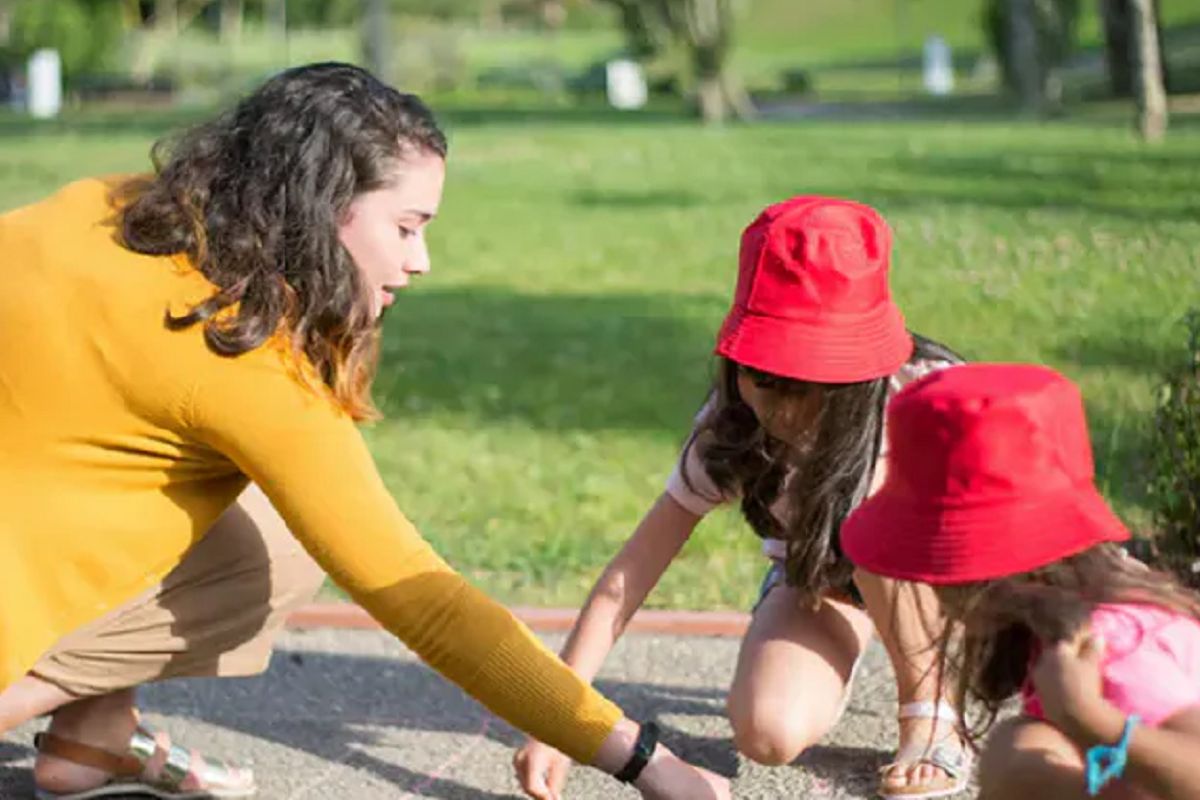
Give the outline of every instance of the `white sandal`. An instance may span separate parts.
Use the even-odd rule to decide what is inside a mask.
[[[936,720],[952,723],[956,728],[950,735],[937,738],[931,743],[913,744],[900,749],[893,762],[880,768],[879,796],[885,800],[927,800],[950,797],[966,790],[971,776],[973,757],[969,748],[957,732],[959,713],[946,701],[933,702],[926,701],[907,704],[901,707],[899,715],[900,720],[919,718]],[[902,786],[890,785],[883,777],[898,768],[917,766],[925,763],[940,770],[946,775],[928,781]],[[952,737],[960,740],[956,747],[947,742]]]

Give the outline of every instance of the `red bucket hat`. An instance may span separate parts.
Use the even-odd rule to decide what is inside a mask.
[[[1127,540],[1130,534],[1095,489],[1092,454],[1081,395],[1073,383],[1049,368],[1029,365],[967,364],[936,372],[907,386],[893,399],[888,410],[889,450],[887,476],[880,490],[851,514],[840,529],[841,545],[846,556],[859,567],[879,575],[934,584],[951,584],[993,579],[1033,570],[1102,543]]]
[[[892,300],[888,282],[891,253],[891,231],[876,210],[853,201],[803,195],[766,208],[742,235],[737,286],[732,307],[719,333],[716,353],[736,362],[780,376],[825,383],[851,383],[892,375],[911,357],[913,345],[900,310]]]

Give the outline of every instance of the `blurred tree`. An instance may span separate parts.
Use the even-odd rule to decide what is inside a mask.
[[[355,24],[361,17],[361,0],[287,0],[287,11],[290,24],[296,27],[316,28],[327,27],[345,27]]]
[[[652,60],[660,56],[666,48],[669,38],[669,28],[664,22],[658,2],[642,0],[607,0],[608,4],[617,10],[620,24],[625,36],[627,49],[633,57],[643,62]]]
[[[244,0],[220,0],[219,23],[221,41],[226,42],[235,42],[240,39],[245,11]]]
[[[1119,97],[1132,97],[1134,93],[1133,26],[1133,12],[1131,0],[1099,0],[1105,40],[1105,54],[1112,95]],[[1157,34],[1160,44],[1162,40],[1161,11],[1161,0],[1154,1]],[[1170,76],[1165,57],[1161,59],[1163,85],[1170,92]]]
[[[11,0],[0,0],[0,49],[8,45],[11,32]]]
[[[1031,113],[1042,113],[1060,105],[1062,84],[1059,72],[1075,45],[1077,24],[1080,11],[1080,0],[985,0],[984,23],[987,38],[1000,65],[1005,87],[1019,97],[1023,109]]]
[[[733,42],[734,16],[731,0],[606,0],[617,9],[631,55],[647,62],[662,53],[671,40],[683,45],[688,54],[690,77],[695,85],[697,109],[706,123],[720,123],[732,115],[745,120],[753,116],[753,107],[743,87],[730,68],[728,58]]]
[[[110,0],[56,0],[50,3],[43,0],[2,0],[7,17],[7,38],[0,40],[0,62],[19,67],[35,51],[42,48],[57,49],[62,60],[64,79],[69,86],[87,73],[102,71],[107,67],[122,32],[120,8]]]
[[[1131,0],[1132,14],[1131,25],[1132,31],[1135,98],[1138,112],[1138,128],[1143,138],[1149,141],[1159,141],[1165,134],[1168,121],[1168,113],[1166,95],[1162,72],[1162,59],[1157,10],[1154,0]]]
[[[378,76],[387,76],[390,33],[390,20],[386,0],[362,0],[361,30],[364,61],[368,69]]]
[[[264,17],[268,30],[281,38],[286,36],[288,21],[288,0],[263,0],[264,6]]]
[[[154,0],[154,26],[158,31],[173,33],[178,31],[179,27],[178,0]]]

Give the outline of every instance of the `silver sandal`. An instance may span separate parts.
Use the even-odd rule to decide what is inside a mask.
[[[966,790],[971,776],[973,757],[969,747],[961,740],[956,747],[946,740],[959,736],[956,732],[938,739],[930,745],[922,744],[902,748],[891,763],[880,768],[881,779],[878,794],[884,800],[928,800],[950,797]],[[943,701],[935,702],[926,701],[907,704],[900,708],[899,719],[921,718],[949,722],[957,726],[960,717],[951,705]],[[946,776],[905,786],[890,785],[882,778],[898,768],[922,765],[930,765],[942,771]]]
[[[120,796],[139,795],[164,800],[240,800],[254,797],[257,791],[251,771],[214,758],[199,756],[177,745],[161,743],[157,734],[140,725],[133,734],[126,755],[119,755],[88,745],[62,738],[48,732],[36,735],[35,745],[40,753],[110,773],[112,779],[101,786],[85,791],[61,794],[39,789],[35,791],[36,800],[93,800]],[[151,763],[157,760],[157,768],[151,770]]]

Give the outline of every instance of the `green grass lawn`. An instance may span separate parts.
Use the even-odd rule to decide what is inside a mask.
[[[1103,490],[1137,527],[1147,524],[1143,459],[1157,369],[1183,350],[1179,316],[1200,301],[1200,128],[1184,120],[1163,147],[1145,148],[1132,139],[1122,116],[1039,125],[989,121],[830,122],[704,130],[666,114],[644,119],[579,112],[503,118],[449,113],[453,152],[443,214],[429,232],[436,267],[392,309],[377,391],[388,418],[367,434],[396,499],[449,560],[503,599],[515,603],[575,604],[657,494],[708,384],[710,346],[733,286],[738,233],[763,205],[796,193],[819,192],[855,197],[879,206],[896,229],[895,289],[913,328],[943,340],[974,359],[1047,361],[1080,382],[1086,394]],[[41,127],[0,116],[0,209],[31,200],[76,176],[143,166],[149,141],[179,117],[169,114],[139,118],[84,116]],[[704,524],[652,598],[653,606],[745,608],[751,600],[762,565],[753,536],[729,513]]]

